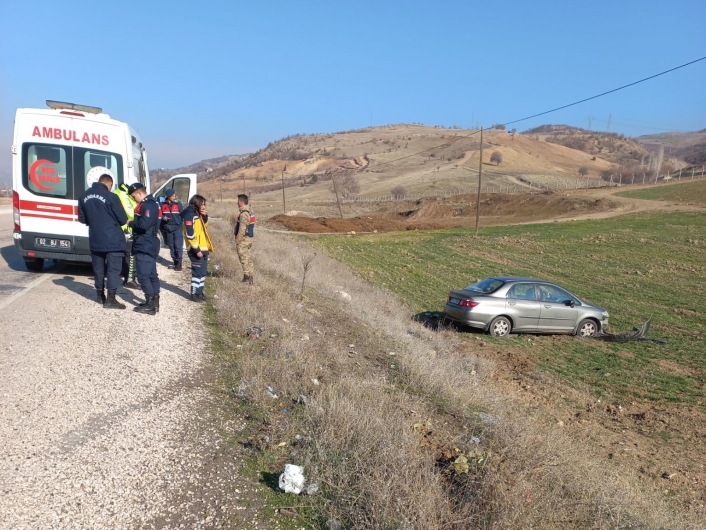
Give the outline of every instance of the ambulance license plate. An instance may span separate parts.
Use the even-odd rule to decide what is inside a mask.
[[[35,237],[35,245],[38,247],[48,248],[69,249],[71,248],[71,244],[70,240],[55,239],[51,238]]]

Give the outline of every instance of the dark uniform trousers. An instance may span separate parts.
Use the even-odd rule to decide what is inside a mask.
[[[135,254],[135,265],[137,278],[143,291],[146,296],[155,296],[160,294],[160,282],[157,274],[156,259],[144,253]]]
[[[208,251],[202,251],[202,258],[198,258],[195,251],[192,249],[187,253],[191,263],[192,272],[191,285],[191,294],[203,294],[205,283],[205,278],[207,273]]]
[[[182,230],[173,230],[175,231],[164,230],[163,234],[165,238],[165,242],[169,248],[172,260],[177,261],[182,261],[183,257],[183,250],[184,238]]]
[[[101,291],[106,287],[109,292],[115,292],[121,284],[120,275],[125,252],[92,252],[91,255],[96,290]]]

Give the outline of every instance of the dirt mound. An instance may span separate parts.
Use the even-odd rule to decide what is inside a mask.
[[[422,201],[422,206],[408,217],[409,219],[416,220],[440,219],[454,217],[457,215],[457,209],[448,204],[443,204],[435,200],[431,201]]]
[[[387,209],[355,217],[345,218],[291,216],[279,214],[268,221],[277,229],[284,228],[291,231],[313,233],[382,232],[412,230],[431,230],[469,227],[474,226],[476,213],[476,195],[457,195],[439,199],[395,203],[396,210],[390,211],[389,204],[381,207]],[[555,193],[535,194],[482,194],[480,210],[481,225],[485,226],[541,220],[549,218],[569,217],[618,209],[618,205],[612,201],[604,198],[587,198]]]
[[[273,223],[279,228],[284,228],[291,231],[311,233],[343,233],[354,232],[359,233],[364,232],[405,230],[404,224],[377,214],[371,216],[339,219],[341,218],[329,218],[323,217],[313,218],[297,216],[288,216],[280,214],[271,218],[267,223]]]

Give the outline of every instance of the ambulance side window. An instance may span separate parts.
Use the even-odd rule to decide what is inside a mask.
[[[71,198],[70,181],[66,176],[71,174],[71,149],[63,146],[36,144],[23,144],[23,168],[22,177],[24,187],[36,195],[64,198]]]

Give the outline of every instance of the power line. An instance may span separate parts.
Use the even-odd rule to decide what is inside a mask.
[[[520,122],[551,113],[595,99],[624,89],[644,82],[677,70],[701,61],[706,60],[706,56],[700,58],[642,79],[596,95],[565,105],[520,119],[507,122],[503,124],[505,126]],[[442,148],[462,139],[468,138],[481,132],[478,130],[466,135],[456,137],[452,140],[418,152],[385,162],[374,164],[370,163],[366,167],[383,167],[399,161]]]
[[[700,58],[670,69],[639,80],[608,91],[565,105],[546,111],[523,118],[505,123],[505,125],[516,123],[547,114],[583,103],[618,91],[644,82],[696,63],[706,59],[706,56]]]

